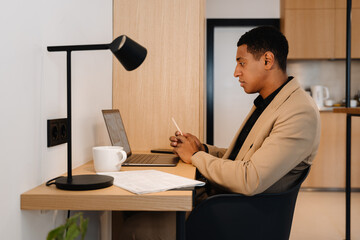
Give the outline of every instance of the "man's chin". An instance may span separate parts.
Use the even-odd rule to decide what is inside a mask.
[[[244,92],[248,94],[253,94],[257,92],[255,92],[245,88],[243,88]]]

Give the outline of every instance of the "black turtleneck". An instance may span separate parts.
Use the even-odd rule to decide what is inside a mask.
[[[254,101],[254,104],[256,108],[245,124],[240,133],[237,139],[234,147],[228,159],[235,160],[235,159],[239,152],[243,144],[252,128],[262,113],[275,97],[280,91],[293,77],[288,77],[288,80],[282,85],[267,97],[264,100],[260,94]]]

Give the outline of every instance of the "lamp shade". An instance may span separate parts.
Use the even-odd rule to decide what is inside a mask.
[[[122,35],[113,40],[113,41],[109,46],[110,49],[126,70],[130,71],[135,69],[142,64],[147,54],[147,49],[137,43],[130,38],[125,35]]]

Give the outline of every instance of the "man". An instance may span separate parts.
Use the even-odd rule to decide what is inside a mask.
[[[234,76],[238,78],[241,86],[248,94],[259,93],[249,114],[240,128],[228,149],[224,149],[200,143],[199,139],[189,133],[182,135],[178,132],[170,138],[170,144],[183,161],[195,166],[208,182],[206,191],[200,192],[196,198],[200,201],[209,195],[224,191],[252,195],[263,192],[280,192],[285,190],[301,176],[302,171],[311,165],[319,144],[320,129],[319,112],[311,97],[302,89],[296,79],[286,76],[286,62],[288,51],[288,44],[286,39],[277,29],[270,27],[258,27],[244,34],[239,40],[236,57],[236,66]],[[144,212],[142,213],[131,213],[127,218],[122,228],[121,239],[175,239],[175,214],[163,212]]]
[[[183,161],[194,165],[198,170],[210,183],[212,194],[224,191],[252,195],[264,192],[281,192],[287,190],[301,175],[302,171],[311,165],[318,148],[320,136],[320,123],[319,112],[311,97],[301,88],[297,80],[287,76],[286,71],[286,63],[288,51],[288,44],[286,39],[276,28],[264,26],[253,29],[243,35],[237,43],[236,64],[234,76],[239,79],[240,85],[247,94],[259,93],[252,108],[228,149],[219,148],[201,143],[195,136],[189,134],[179,135],[178,131],[175,136],[170,137],[171,145]]]

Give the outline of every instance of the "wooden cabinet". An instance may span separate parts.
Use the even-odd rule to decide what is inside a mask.
[[[312,168],[308,177],[301,187],[320,188],[345,188],[345,174],[346,152],[346,114],[327,112],[321,112],[321,139],[318,154],[314,160]],[[352,165],[351,168],[352,174],[351,179],[353,188],[360,188],[360,148],[358,147],[360,139],[360,117],[352,117],[352,146],[351,155],[352,159],[351,161]]]
[[[285,27],[284,31],[289,43],[289,59],[328,58],[332,58],[334,46],[334,30],[333,26],[334,22],[334,10],[329,9],[325,10],[314,9],[312,10],[287,10],[285,14]]]
[[[289,59],[322,59],[345,58],[346,42],[346,0],[308,0],[304,1],[300,0],[283,0],[281,3],[281,30],[287,38],[289,42]],[[360,29],[357,24],[360,24],[360,0],[354,0],[352,8],[352,58],[360,58],[360,47],[358,43],[360,39]]]
[[[175,118],[182,131],[194,133],[203,141],[203,91],[205,16],[205,0],[114,0],[113,32],[115,37],[124,34],[146,47],[148,52],[145,61],[138,69],[129,72],[124,69],[116,59],[113,64],[113,107],[120,110],[132,150],[137,151],[148,151],[154,148],[169,148],[169,136],[174,134],[176,129],[172,122],[171,117]]]
[[[346,56],[346,0],[336,0],[335,23],[335,58],[345,58]],[[352,0],[352,23],[351,30],[352,28],[351,35],[351,57],[359,59],[360,57],[360,26],[359,28],[360,20],[360,0]]]

